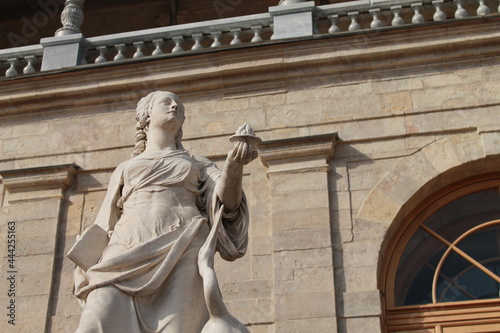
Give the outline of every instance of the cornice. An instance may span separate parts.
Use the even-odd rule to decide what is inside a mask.
[[[62,112],[76,108],[117,103],[137,98],[137,91],[143,92],[158,89],[168,89],[193,99],[201,98],[209,92],[228,97],[258,92],[286,91],[297,86],[318,85],[320,77],[328,78],[329,82],[347,81],[361,78],[368,79],[394,75],[406,71],[427,71],[448,68],[454,64],[462,67],[466,62],[472,65],[487,61],[497,62],[500,55],[500,31],[497,27],[500,16],[491,18],[447,22],[408,28],[389,29],[382,32],[369,32],[347,33],[334,36],[325,36],[284,42],[266,43],[249,47],[186,55],[181,57],[161,57],[138,61],[133,60],[110,64],[93,64],[64,70],[38,73],[32,76],[0,81],[0,117],[11,117],[43,112]]]
[[[66,164],[66,165],[44,166],[46,167],[29,168],[9,170],[0,171],[0,175],[4,186],[9,193],[14,193],[51,190],[56,189],[66,189],[70,187],[74,180],[74,176],[78,167],[74,164]]]
[[[328,169],[327,161],[333,157],[337,135],[336,133],[322,135],[292,138],[279,140],[265,141],[258,146],[259,154],[262,164],[269,169],[269,173],[291,171],[302,171],[306,169]]]

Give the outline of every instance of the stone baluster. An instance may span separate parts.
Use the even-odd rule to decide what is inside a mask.
[[[332,34],[337,33],[341,31],[337,24],[339,19],[337,14],[332,14],[334,15],[328,15],[328,19],[330,23],[330,26],[328,30],[328,33]]]
[[[220,40],[222,36],[222,32],[218,31],[216,31],[211,33],[213,41],[213,43],[211,45],[212,48],[218,47],[222,46],[222,42],[221,44]]]
[[[462,18],[466,18],[468,15],[467,11],[463,8],[464,1],[462,0],[454,0],[455,4],[456,4],[457,8],[454,15],[456,16],[454,17],[458,19]]]
[[[87,48],[86,48],[82,50],[82,55],[80,59],[80,65],[84,65],[88,64],[87,57],[88,59],[89,53],[89,52]]]
[[[412,3],[411,6],[411,8],[414,14],[412,18],[412,23],[414,24],[418,24],[426,22],[424,17],[421,13],[422,8],[422,4],[420,3]]]
[[[136,41],[138,42],[133,42],[134,48],[135,46],[136,51],[133,56],[133,58],[140,58],[144,57],[143,49],[145,48],[145,43],[142,41]]]
[[[477,8],[477,12],[476,12],[478,16],[484,16],[489,14],[490,13],[490,9],[489,8],[485,3],[487,1],[483,0],[479,0],[479,7]]]
[[[353,12],[351,12],[347,13],[348,16],[351,21],[351,22],[348,28],[348,31],[354,31],[361,30],[361,27],[357,20],[359,16],[359,12],[355,11]]]
[[[235,28],[237,29],[231,29],[230,32],[232,33],[233,37],[232,42],[231,40],[230,45],[235,45],[242,44],[242,41],[240,40],[241,30],[240,28]]]
[[[19,62],[18,62],[17,58],[10,58],[12,59],[7,59],[7,60],[10,65],[10,66],[5,73],[6,78],[7,77],[10,77],[18,75],[18,73],[16,69],[16,65],[17,66]]]
[[[174,36],[172,39],[175,44],[175,45],[171,52],[173,53],[177,53],[182,52],[185,50],[182,48],[183,36],[177,35],[179,36]]]
[[[201,42],[203,39],[203,34],[201,33],[196,33],[192,35],[192,37],[195,43],[194,44],[191,49],[192,50],[199,50],[203,49]]]
[[[262,26],[252,26],[251,28],[254,33],[254,35],[252,39],[251,40],[252,43],[261,42],[263,41],[262,36],[261,38]]]
[[[435,0],[432,2],[436,10],[433,16],[433,20],[436,21],[442,21],[446,20],[446,14],[442,11],[443,1],[444,0]]]
[[[23,71],[24,74],[28,74],[35,73],[34,63],[36,62],[36,56],[32,55],[31,56],[27,56],[23,58],[26,60],[27,64],[24,68]]]
[[[153,57],[154,56],[160,55],[164,53],[162,49],[164,45],[165,44],[163,39],[161,38],[157,39],[153,39],[152,41],[155,47],[155,49],[152,53]]]
[[[107,52],[107,46],[103,45],[105,46],[99,46],[95,48],[99,51],[99,56],[95,59],[95,63],[103,63],[107,61],[105,55]]]
[[[369,12],[372,17],[372,21],[370,24],[370,28],[373,29],[377,29],[383,27],[383,24],[379,17],[380,13],[380,9],[378,8],[373,8],[375,9],[370,9]]]
[[[113,60],[116,61],[118,61],[126,59],[124,52],[125,52],[127,48],[125,44],[117,44],[116,46],[115,44],[116,51],[117,49],[117,53],[115,56]]]
[[[400,5],[394,5],[390,7],[390,8],[394,16],[391,22],[391,25],[394,26],[400,26],[405,24],[404,20],[400,15],[402,10],[402,6]]]
[[[61,36],[80,33],[80,27],[82,23],[84,18],[83,9],[83,4],[85,0],[66,0],[64,9],[61,14],[61,22],[63,27],[57,30],[55,36]]]

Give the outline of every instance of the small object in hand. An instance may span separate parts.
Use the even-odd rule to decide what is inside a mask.
[[[262,139],[256,136],[254,130],[246,123],[245,123],[237,129],[236,133],[229,138],[230,142],[235,142],[235,141],[252,144],[253,145],[257,145],[261,143],[262,143]]]

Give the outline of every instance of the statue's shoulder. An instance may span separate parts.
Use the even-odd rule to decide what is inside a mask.
[[[203,156],[195,155],[190,155],[191,157],[196,163],[210,165],[208,164],[213,164],[213,162],[207,158]]]

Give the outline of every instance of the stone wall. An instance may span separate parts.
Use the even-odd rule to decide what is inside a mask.
[[[479,22],[473,27],[455,24],[452,32],[445,25],[387,32],[383,34],[361,35],[286,43],[139,62],[127,61],[117,66],[99,66],[46,73],[25,78],[0,81],[0,147],[1,203],[0,244],[6,244],[9,221],[16,221],[16,330],[23,332],[43,331],[74,332],[81,310],[72,293],[73,264],[64,256],[82,230],[94,220],[113,168],[130,155],[134,141],[134,107],[141,96],[157,89],[177,92],[185,102],[187,118],[184,130],[184,145],[191,153],[204,155],[221,164],[231,145],[227,139],[244,120],[250,124],[265,141],[260,150],[261,158],[247,167],[243,182],[251,208],[250,246],[247,256],[233,263],[215,263],[225,301],[232,313],[256,332],[382,332],[379,269],[387,240],[412,207],[443,186],[466,176],[498,170],[500,116],[498,34],[493,23]],[[7,247],[0,248],[2,275],[9,271]],[[5,289],[0,291],[0,308],[6,309],[11,299]],[[9,327],[3,314],[0,327]]]

